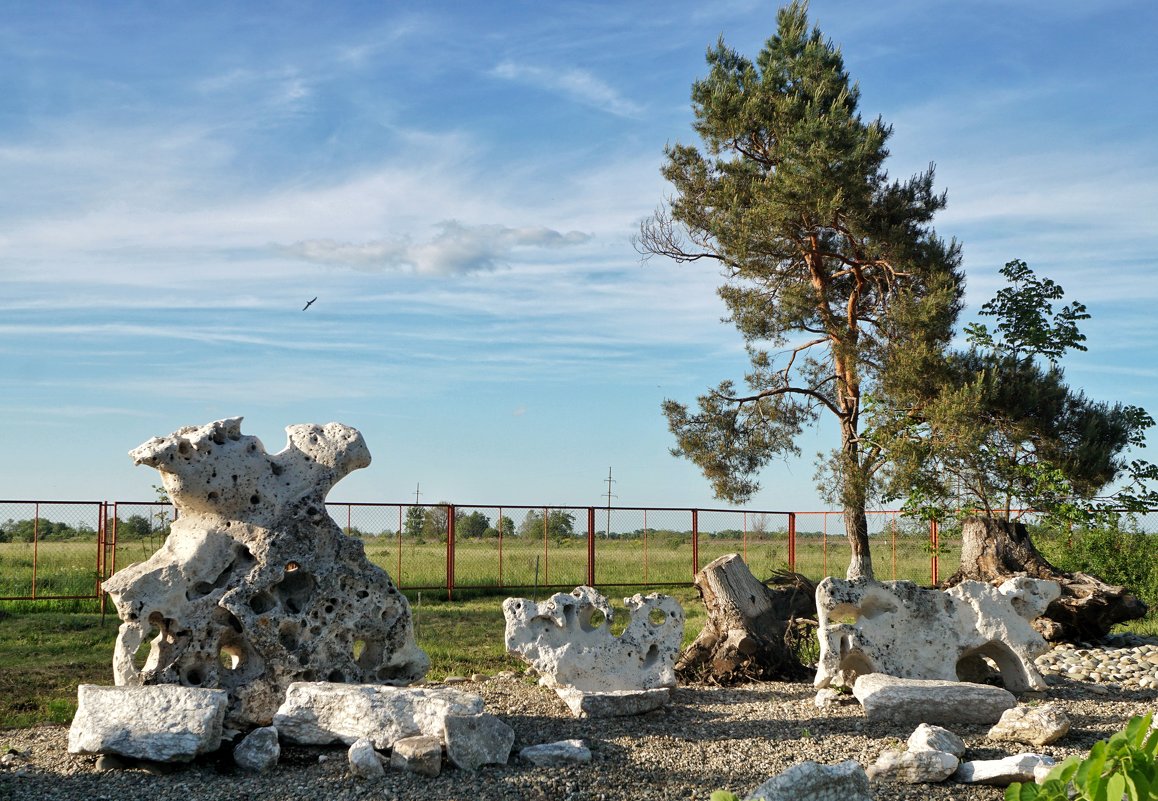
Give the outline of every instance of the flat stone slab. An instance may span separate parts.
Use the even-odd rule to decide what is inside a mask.
[[[853,688],[853,694],[862,705],[867,719],[907,725],[923,723],[947,726],[958,724],[995,724],[1006,710],[1015,707],[1017,702],[1011,693],[1002,688],[965,682],[897,678],[878,673],[858,676]]]
[[[480,696],[448,688],[404,688],[381,685],[357,685],[320,682],[300,682],[289,685],[285,701],[274,716],[274,724],[285,742],[309,745],[340,743],[349,745],[362,738],[369,739],[375,749],[386,751],[398,740],[419,735],[442,736],[446,718],[450,715],[477,715],[483,712],[483,701]]]
[[[867,774],[861,765],[853,759],[834,765],[823,765],[810,761],[800,763],[763,783],[748,796],[746,801],[873,801]]]
[[[1035,782],[1035,770],[1043,766],[1051,767],[1056,763],[1050,756],[1028,753],[1023,753],[996,760],[980,760],[961,762],[953,776],[954,780],[961,783],[1006,786],[1014,782]]]
[[[988,732],[987,737],[992,740],[1017,742],[1037,746],[1047,745],[1058,741],[1070,731],[1071,723],[1060,706],[1052,703],[1034,707],[1028,706],[1017,707],[1005,711],[997,724]]]
[[[868,770],[869,779],[913,784],[941,782],[954,773],[959,766],[958,756],[945,751],[932,750],[906,751],[886,750]]]
[[[663,707],[670,702],[671,689],[665,687],[645,690],[629,690],[598,692],[586,692],[572,688],[557,688],[556,693],[566,704],[576,718],[600,718],[633,716],[647,713]]]
[[[581,739],[570,739],[566,740],[529,746],[518,751],[520,759],[536,766],[545,767],[557,767],[569,765],[590,763],[592,757],[591,752]]]
[[[139,687],[80,685],[78,689],[78,708],[68,735],[68,752],[78,754],[111,754],[160,762],[185,762],[220,747],[228,698],[225,691],[168,685],[156,685]]]

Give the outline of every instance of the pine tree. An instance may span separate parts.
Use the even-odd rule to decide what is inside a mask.
[[[757,474],[773,457],[799,455],[796,436],[827,413],[837,421],[841,445],[830,461],[833,494],[841,500],[851,552],[848,577],[872,576],[865,508],[885,455],[880,447],[865,440],[861,415],[867,398],[895,377],[921,373],[941,356],[961,305],[960,248],[937,237],[930,224],[935,213],[945,206],[945,195],[933,192],[933,167],[903,182],[890,182],[884,167],[891,128],[878,119],[865,123],[858,113],[859,88],[850,82],[839,49],[808,24],[805,3],[794,3],[778,11],[778,28],[754,62],[719,42],[708,54],[709,75],[692,86],[694,128],[703,146],[668,146],[663,174],[675,188],[675,196],[642,225],[636,246],[646,255],[661,255],[683,262],[706,260],[721,266],[724,281],[718,290],[746,344],[752,366],[743,391],[728,379],[700,398],[698,412],[672,399],[663,408],[677,443],[674,451],[699,465],[719,498],[740,502],[758,490]]]

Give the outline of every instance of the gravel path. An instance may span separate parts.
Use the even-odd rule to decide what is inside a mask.
[[[584,739],[593,753],[592,764],[565,768],[535,768],[513,757],[507,766],[488,766],[472,774],[449,766],[434,780],[393,771],[378,780],[357,780],[348,776],[344,749],[288,747],[274,772],[260,776],[244,773],[219,760],[206,759],[162,773],[137,769],[98,771],[95,757],[66,754],[67,727],[51,726],[0,732],[0,749],[29,753],[28,760],[12,756],[0,770],[0,801],[260,801],[291,798],[318,801],[417,799],[424,801],[643,801],[647,799],[706,799],[714,788],[727,788],[743,796],[770,777],[807,758],[830,764],[851,758],[868,767],[885,748],[902,746],[911,731],[867,722],[858,704],[818,710],[813,703],[815,692],[809,684],[769,683],[736,688],[680,687],[669,709],[635,718],[575,720],[552,692],[536,686],[529,678],[506,675],[458,687],[484,696],[487,711],[504,719],[516,731],[515,751],[527,745],[573,738]],[[1130,716],[1158,709],[1158,688],[1111,687],[1053,675],[1051,690],[1039,696],[1060,703],[1072,721],[1072,731],[1058,744],[1035,750],[1058,759],[1088,751],[1092,744],[1119,729]],[[947,783],[936,785],[873,784],[876,799],[929,799],[945,801],[995,801],[1003,797],[1003,789]],[[987,742],[984,727],[956,727],[970,748],[966,759],[997,758],[1016,752],[1012,744]]]

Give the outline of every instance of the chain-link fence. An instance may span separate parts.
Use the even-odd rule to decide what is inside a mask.
[[[105,512],[107,504],[98,502],[0,501],[0,601],[23,601],[54,602],[97,598],[99,591],[99,582],[104,573]]]
[[[842,513],[661,508],[513,506],[461,506],[446,504],[333,503],[328,504],[328,512],[346,534],[361,539],[369,559],[386,570],[403,589],[446,591],[452,597],[456,589],[559,589],[580,585],[657,587],[689,584],[699,569],[724,554],[739,553],[757,577],[764,580],[780,570],[793,570],[813,579],[843,574],[850,560]],[[100,582],[117,570],[148,558],[164,543],[176,515],[172,505],[159,502],[114,502],[0,501],[0,602],[100,601]],[[960,525],[916,520],[893,510],[868,512],[870,553],[878,580],[905,579],[923,585],[937,585],[958,567],[961,548]],[[1115,524],[1124,531],[1158,535],[1158,511],[1120,515]],[[1038,530],[1044,545],[1082,533]],[[1039,522],[1034,514],[1020,514],[1027,523]]]

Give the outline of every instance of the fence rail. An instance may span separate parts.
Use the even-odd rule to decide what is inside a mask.
[[[599,587],[688,585],[701,567],[724,554],[738,552],[760,579],[784,568],[816,579],[845,570],[849,553],[840,511],[797,512],[725,509],[368,503],[327,503],[329,514],[346,534],[360,539],[370,560],[387,570],[402,589],[445,591],[451,599],[456,591],[474,589],[568,589],[583,583]],[[176,513],[172,506],[162,502],[0,501],[0,602],[96,601],[104,611],[103,581],[119,568],[147,559],[163,544]],[[942,567],[959,564],[960,528],[906,518],[898,511],[869,512],[869,546],[877,577],[935,586],[942,577]],[[1132,518],[1134,530],[1158,532],[1158,511]]]

